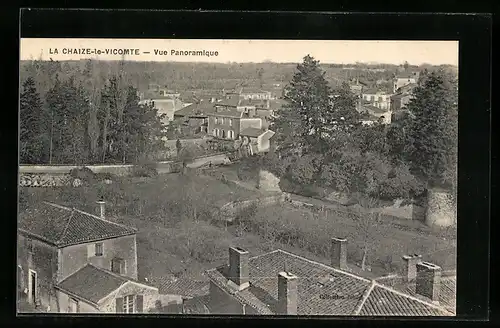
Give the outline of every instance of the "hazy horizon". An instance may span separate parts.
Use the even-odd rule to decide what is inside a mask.
[[[458,41],[393,41],[293,40],[224,40],[150,39],[36,39],[22,38],[20,44],[20,61],[39,60],[73,61],[88,59],[111,61],[121,60],[139,62],[163,62],[225,64],[232,63],[252,63],[256,64],[268,62],[282,64],[296,64],[302,62],[304,56],[310,55],[323,64],[349,65],[359,63],[370,65],[400,65],[407,61],[410,65],[419,66],[423,64],[436,65],[447,65],[458,66]],[[172,51],[204,51],[211,56],[179,55]],[[127,49],[134,54],[124,55],[108,53],[116,49]],[[92,51],[100,50],[103,54],[87,53],[77,52]],[[159,51],[167,50],[167,55],[160,55]],[[76,53],[68,54],[68,48],[72,51]]]

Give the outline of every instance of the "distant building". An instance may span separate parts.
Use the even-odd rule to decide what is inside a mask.
[[[363,84],[359,83],[359,79],[358,81],[357,78],[355,82],[350,84],[350,88],[353,93],[359,98],[363,97],[362,96],[363,86]]]
[[[214,112],[208,113],[208,134],[217,139],[221,139],[238,141],[252,153],[265,152],[270,148],[270,141],[275,133],[269,130],[270,120],[273,115],[273,110],[269,110],[264,108],[260,108],[253,104],[247,99],[239,99],[232,98],[216,103]]]
[[[100,203],[100,216],[90,214],[79,210],[50,203],[44,202],[19,214],[18,225],[18,283],[19,301],[31,304],[41,312],[78,313],[104,312],[109,313],[125,313],[148,312],[155,308],[159,295],[156,287],[137,281],[137,259],[136,230],[109,220],[105,217],[104,202]]]
[[[384,91],[379,90],[375,89],[366,89],[368,90],[363,90],[362,97],[363,101],[373,106],[381,109],[388,110],[390,109],[390,100],[391,94],[389,94]]]
[[[369,104],[361,105],[360,112],[364,115],[361,122],[366,125],[370,125],[375,123],[390,124],[392,121],[392,111],[388,109],[382,109]]]
[[[417,295],[410,295],[354,273],[347,261],[347,239],[333,238],[331,248],[331,265],[326,265],[282,250],[278,250],[252,257],[246,250],[236,247],[230,247],[228,264],[206,271],[210,281],[208,302],[207,307],[211,314],[317,315],[368,316],[453,316],[453,314],[435,302],[440,292],[440,280],[441,268],[426,262],[418,263],[417,276]]]
[[[255,88],[244,87],[239,90],[239,94],[242,99],[251,99],[258,100],[256,99],[265,100],[270,100],[274,98],[271,92],[269,91],[262,90]]]
[[[139,102],[140,105],[150,105],[157,109],[158,109],[158,114],[165,114],[164,122],[162,123],[167,124],[174,119],[174,113],[179,110],[189,105],[176,98],[167,97],[161,96],[163,97],[157,96],[159,97],[147,98],[144,99]]]
[[[401,73],[397,75],[394,79],[393,89],[393,93],[396,93],[398,89],[406,85],[412,84],[416,84],[418,81],[420,72],[411,72],[409,73]]]
[[[408,93],[399,93],[392,96],[391,97],[391,108],[393,112],[399,111],[405,107],[410,101],[413,97],[413,95]]]

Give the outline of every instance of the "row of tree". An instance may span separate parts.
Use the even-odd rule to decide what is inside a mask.
[[[360,115],[356,109],[356,100],[346,84],[332,89],[326,81],[318,62],[307,55],[299,65],[286,93],[287,105],[278,111],[274,124],[277,135],[278,153],[268,155],[270,167],[275,169],[277,173],[302,185],[318,184],[349,193],[358,192],[379,198],[392,198],[418,196],[429,186],[438,186],[452,189],[456,187],[458,136],[458,90],[456,77],[448,71],[440,70],[429,72],[424,71],[407,108],[409,115],[391,125],[375,124],[367,127],[360,123]]]
[[[36,75],[28,77],[23,83],[20,98],[20,161],[24,164],[45,164],[131,163],[147,159],[163,147],[164,128],[162,121],[163,117],[152,106],[140,105],[136,89],[128,83],[120,73],[105,78],[96,75],[89,65],[80,75],[61,78],[61,66],[52,62],[45,62],[44,66],[46,75],[44,79]],[[42,97],[37,89],[43,89]],[[41,68],[34,67],[35,72]]]

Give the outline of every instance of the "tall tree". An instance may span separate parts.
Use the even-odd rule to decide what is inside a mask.
[[[304,57],[303,63],[299,64],[290,84],[287,86],[284,97],[287,102],[281,109],[277,111],[277,119],[274,121],[277,134],[277,138],[284,147],[289,147],[297,149],[316,147],[323,145],[323,132],[325,132],[325,128],[332,119],[330,111],[329,101],[330,89],[322,71],[319,66],[319,62],[309,55]]]
[[[413,171],[431,186],[435,185],[447,187],[455,186],[457,169],[458,135],[458,86],[456,78],[441,70],[428,74],[421,85],[414,90],[414,97],[407,106],[409,110],[414,116],[409,133],[411,146],[410,155]]]
[[[20,96],[20,159],[22,163],[42,163],[44,159],[45,144],[47,137],[45,126],[46,122],[45,112],[43,110],[41,99],[36,89],[34,79],[30,77],[23,83],[23,89]]]

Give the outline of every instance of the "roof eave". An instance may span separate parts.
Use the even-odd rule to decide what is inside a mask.
[[[68,290],[64,288],[59,285],[55,285],[54,288],[63,292],[69,295],[92,306],[97,309],[99,309],[99,307],[98,303],[96,303],[83,297]]]
[[[100,241],[112,239],[129,236],[138,234],[136,233],[138,232],[128,232],[130,233],[126,233],[118,235],[107,237],[98,238],[89,240],[75,242],[69,243],[61,243],[55,246],[59,247],[57,248],[62,248],[71,246],[83,244],[92,243]]]

